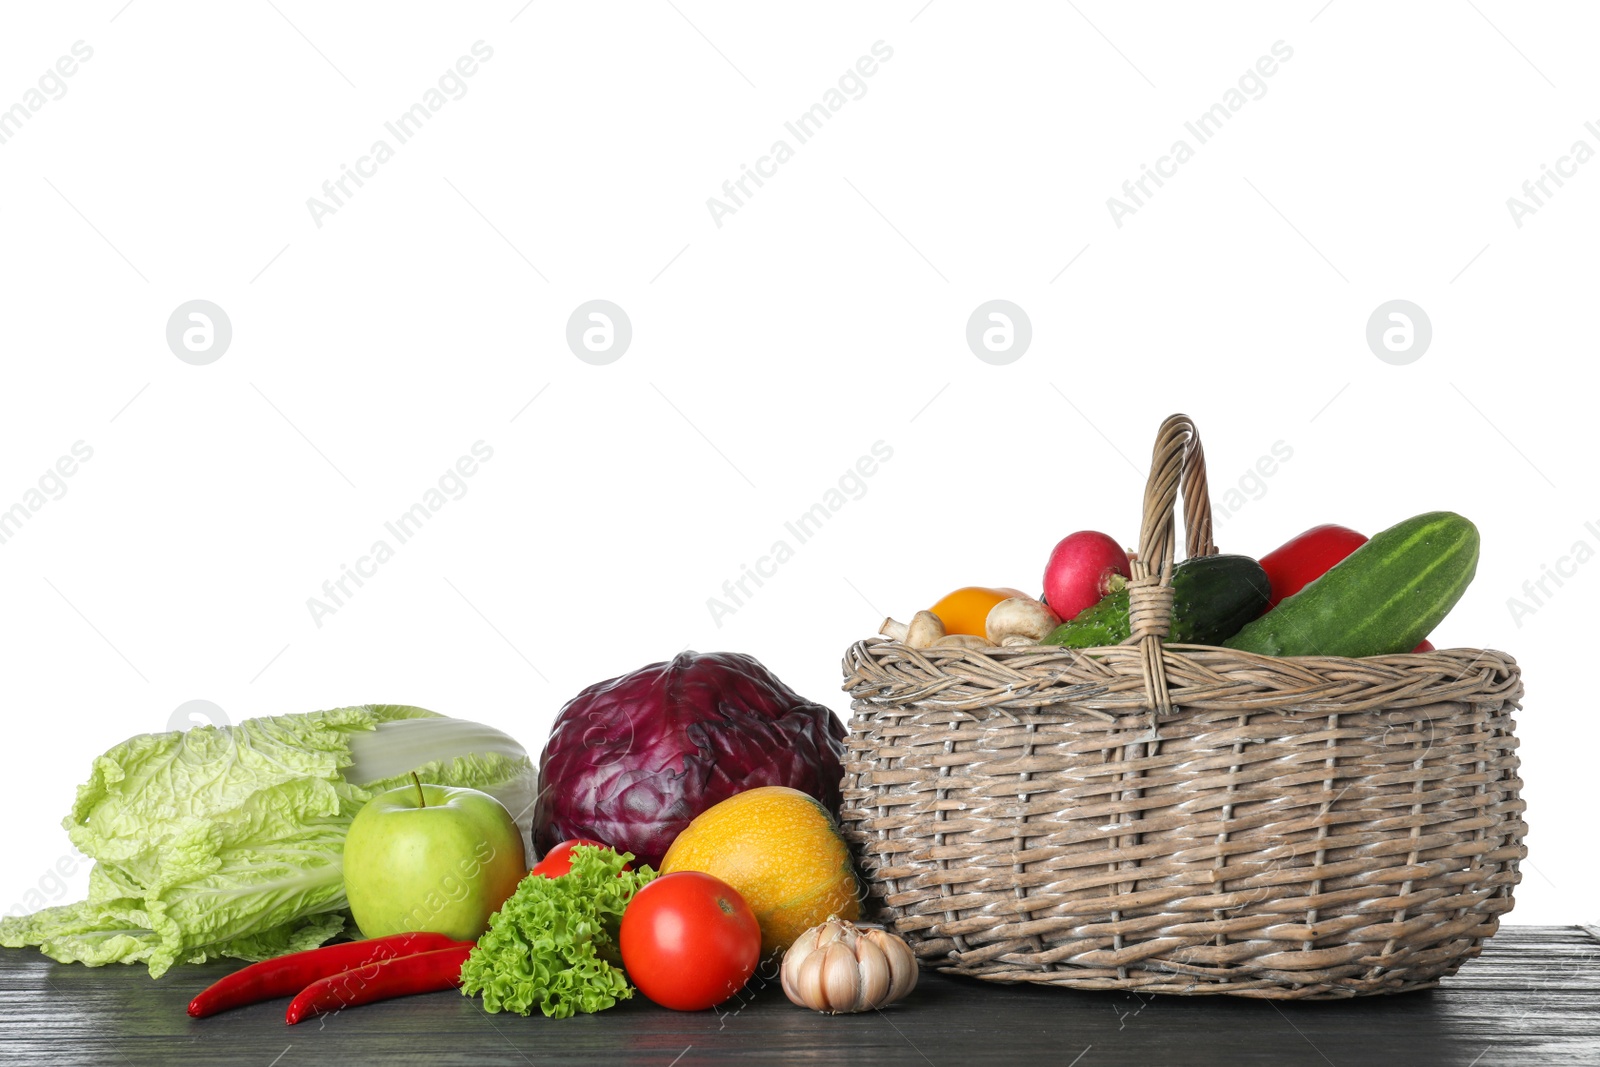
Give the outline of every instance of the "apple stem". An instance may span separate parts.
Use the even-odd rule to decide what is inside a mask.
[[[419,777],[414,771],[410,775],[415,783],[419,799],[419,807],[424,808],[426,807],[425,799]]]

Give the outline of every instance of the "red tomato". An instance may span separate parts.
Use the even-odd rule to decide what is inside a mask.
[[[579,845],[587,845],[605,847],[602,842],[586,839],[572,839],[561,843],[550,850],[530,871],[531,875],[555,878],[570,873],[572,848]],[[624,864],[623,870],[633,870],[631,864]]]
[[[626,906],[620,929],[620,947],[626,974],[649,999],[665,1007],[685,1011],[702,1010],[723,1002],[741,989],[754,973],[760,957],[761,931],[755,916],[739,893],[720,879],[700,872],[685,871],[663,875],[642,888]]]

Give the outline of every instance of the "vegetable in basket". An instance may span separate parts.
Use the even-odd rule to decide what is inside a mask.
[[[986,621],[985,637],[992,645],[1032,645],[1038,643],[1059,625],[1060,617],[1046,604],[1028,597],[1014,597],[1001,602],[991,610]]]
[[[1035,645],[1060,625],[1061,619],[1056,612],[1040,600],[1019,594],[998,601],[990,607],[981,627],[981,636],[962,632],[947,632],[941,617],[933,611],[918,611],[907,624],[887,617],[880,627],[880,633],[913,649],[948,647],[983,648],[1002,646]]]
[[[995,605],[1008,598],[1027,595],[1019,590],[1008,587],[965,586],[950,592],[933,604],[930,611],[941,620],[944,634],[984,637],[986,616]]]
[[[1215,555],[1193,557],[1175,565],[1172,574],[1173,603],[1169,643],[1217,644],[1260,615],[1267,603],[1270,591],[1267,576],[1260,564],[1243,555]],[[1124,579],[1112,577],[1114,592],[1049,633],[1042,643],[1074,648],[1092,648],[1119,644],[1131,635],[1129,594]]]
[[[1051,552],[1043,577],[1044,599],[1061,619],[1070,619],[1093,605],[1114,591],[1113,579],[1118,576],[1126,580],[1131,573],[1128,553],[1109,535],[1095,531],[1078,531],[1061,540]]]
[[[1283,599],[1296,593],[1326,572],[1367,541],[1366,536],[1350,528],[1335,524],[1323,524],[1305,531],[1262,557],[1260,562],[1270,581],[1272,591],[1269,607],[1276,607]]]
[[[1261,563],[1272,585],[1272,597],[1267,607],[1274,608],[1285,598],[1293,595],[1331,569],[1368,540],[1364,534],[1338,524],[1324,524],[1307,530],[1261,558]],[[1435,650],[1433,644],[1424,638],[1412,651],[1418,653]]]
[[[1455,606],[1476,573],[1480,540],[1475,525],[1456,513],[1441,511],[1417,515],[1377,534],[1311,583],[1225,641],[1226,647],[1265,655],[1359,657],[1402,653],[1413,649]]]
[[[534,767],[515,740],[489,727],[402,705],[364,705],[132,737],[98,757],[63,824],[76,848],[95,860],[87,901],[0,920],[0,946],[35,946],[60,962],[145,963],[156,978],[177,962],[200,962],[221,956],[257,961],[315,947],[344,930],[346,902],[341,863],[345,832],[365,801],[416,773],[423,782],[476,788],[494,795],[513,813],[526,811],[533,799]]]

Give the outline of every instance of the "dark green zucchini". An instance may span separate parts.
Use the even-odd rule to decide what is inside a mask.
[[[1258,561],[1242,555],[1216,555],[1190,558],[1174,565],[1172,583],[1174,602],[1169,643],[1220,644],[1262,613],[1270,599],[1270,582]],[[1130,636],[1129,597],[1125,587],[1116,590],[1059,627],[1044,639],[1043,643],[1075,648],[1088,648],[1120,644]]]

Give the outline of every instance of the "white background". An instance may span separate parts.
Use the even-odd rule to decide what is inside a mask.
[[[1600,163],[1585,166],[1518,228],[1505,203],[1600,120],[1593,12],[1502,3],[1169,5],[812,4],[778,13],[700,0],[593,5],[503,3],[331,10],[297,0],[223,5],[115,0],[9,9],[0,44],[0,109],[15,104],[80,39],[94,56],[0,148],[0,279],[5,375],[0,397],[0,509],[18,502],[77,440],[94,454],[0,549],[8,816],[0,906],[22,901],[68,849],[58,824],[94,756],[129,734],[162,729],[183,701],[212,700],[232,719],[364,702],[406,702],[499,725],[537,751],[559,705],[585,685],[691,648],[750,651],[803,694],[847,713],[837,664],[848,643],[966,583],[1037,586],[1048,549],[1072,529],[1100,527],[1133,544],[1149,447],[1161,417],[1182,409],[1203,431],[1217,503],[1280,440],[1294,455],[1218,527],[1223,549],[1258,554],[1321,521],[1375,531],[1425,509],[1461,510],[1484,535],[1478,579],[1435,641],[1508,650],[1524,665],[1528,693],[1519,721],[1532,849],[1513,922],[1595,920],[1590,779],[1599,734],[1588,667],[1600,563],[1586,563],[1537,611],[1516,620],[1506,602],[1581,539],[1600,549],[1592,447],[1593,259]],[[307,603],[480,439],[494,458],[337,612],[314,624]],[[894,454],[815,538],[719,627],[706,606],[881,439]],[[1224,95],[1279,40],[1293,57],[1120,229],[1105,203]],[[479,39],[494,56],[319,229],[305,203],[358,158]],[[594,297],[616,301],[632,318],[632,346],[610,366],[584,364],[565,345],[567,316]],[[1010,366],[981,363],[964,342],[967,316],[994,297],[1017,302],[1032,319],[1032,346]],[[1402,367],[1379,361],[1363,336],[1372,310],[1397,297],[1425,308],[1435,335],[1423,358]],[[166,346],[167,316],[197,297],[226,309],[234,340],[212,365],[184,364]],[[806,145],[783,130],[881,40],[894,54]],[[795,156],[718,228],[705,202],[782,137]],[[82,869],[52,899],[81,896]]]

